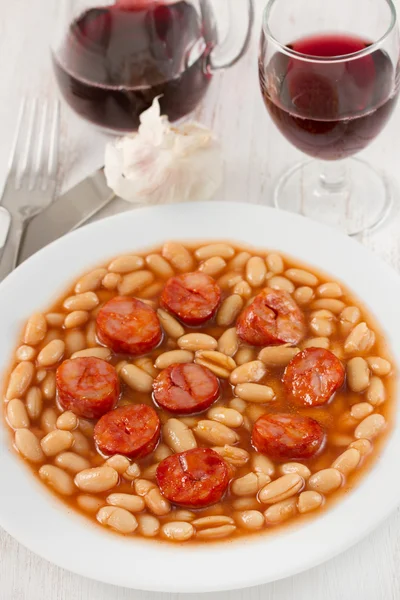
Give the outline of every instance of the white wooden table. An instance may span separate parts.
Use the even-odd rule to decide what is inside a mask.
[[[226,162],[222,198],[270,204],[272,185],[287,166],[299,159],[300,155],[277,133],[264,108],[258,87],[256,58],[261,12],[266,0],[255,0],[257,5],[257,22],[251,50],[243,61],[233,69],[217,76],[204,104],[197,110],[196,118],[213,128],[222,141]],[[214,600],[319,600],[396,600],[400,598],[400,509],[372,535],[342,555],[310,571],[273,584],[247,590],[209,595]],[[1,81],[0,86],[0,189],[5,176],[7,158],[12,139],[19,99],[25,93],[51,98],[57,94],[50,66],[48,44],[53,21],[53,10],[58,2],[17,0],[3,1],[0,28]],[[179,596],[137,592],[91,581],[57,568],[23,548],[6,533],[0,529],[0,600],[160,600]],[[400,270],[400,219],[398,215],[400,180],[400,106],[383,135],[363,153],[366,159],[385,170],[397,207],[385,227],[361,240],[396,268]],[[105,138],[63,106],[61,134],[60,178],[63,188],[71,186],[101,165]],[[115,212],[116,207],[110,207],[104,214]],[[266,223],[266,244],[268,244],[268,223]],[[29,497],[25,503],[29,511]]]

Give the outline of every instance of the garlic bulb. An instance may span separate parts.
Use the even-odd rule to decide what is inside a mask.
[[[161,116],[157,97],[150,108],[141,114],[140,119],[141,124],[137,133],[127,135],[107,144],[105,155],[105,173],[108,185],[119,197],[134,203],[164,203],[188,201],[207,200],[216,192],[222,181],[223,165],[221,149],[211,130],[195,122],[187,122],[178,127],[171,126],[166,116]]]

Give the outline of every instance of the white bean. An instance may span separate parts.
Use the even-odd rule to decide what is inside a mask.
[[[251,473],[251,472],[241,477],[236,479],[231,482],[231,489],[232,493],[238,496],[252,496],[256,495],[259,490],[271,481],[270,477],[263,473]]]
[[[370,379],[370,373],[369,368],[367,362],[363,358],[359,357],[355,357],[348,361],[347,366],[347,379],[349,388],[354,392],[358,393],[364,391],[368,387]]]
[[[204,440],[208,443],[219,446],[227,444],[228,445],[234,445],[239,439],[238,434],[234,431],[221,423],[216,422],[209,420],[200,420],[197,424],[193,431],[200,439]]]
[[[311,476],[311,472],[309,468],[305,465],[300,463],[294,462],[284,463],[280,468],[280,471],[283,475],[292,473],[296,473],[302,477],[306,480]]]
[[[218,256],[216,256],[208,259],[200,265],[199,270],[200,271],[212,277],[214,277],[218,275],[226,268],[227,264],[225,260]]]
[[[90,495],[83,494],[78,496],[77,496],[76,500],[80,508],[85,511],[89,513],[97,513],[102,506],[104,506],[104,501],[102,498],[98,498]]]
[[[69,449],[73,445],[74,439],[70,431],[64,431],[55,429],[42,438],[41,442],[41,446],[46,456],[54,456]]]
[[[158,488],[154,487],[145,495],[144,500],[147,507],[151,512],[157,516],[162,516],[168,514],[171,510],[171,506],[168,500],[164,498]]]
[[[16,354],[16,358],[19,362],[24,361],[31,361],[35,358],[36,354],[36,349],[28,345],[22,345],[17,349]]]
[[[133,513],[137,512],[141,512],[145,507],[145,503],[142,497],[131,494],[123,493],[113,493],[107,497],[107,504],[120,507]]]
[[[285,345],[280,346],[275,346],[267,347],[261,350],[258,357],[266,366],[271,367],[281,367],[286,366],[294,357],[300,350],[296,348]]]
[[[239,512],[235,514],[235,519],[236,523],[244,529],[252,531],[258,530],[262,528],[264,524],[264,516],[260,511],[256,510],[244,510],[246,511]]]
[[[128,458],[122,455],[117,454],[113,456],[109,458],[108,458],[105,464],[110,467],[111,467],[117,471],[120,475],[123,475],[127,470],[130,466],[130,463]]]
[[[293,296],[297,303],[302,306],[307,304],[313,300],[314,296],[314,291],[311,287],[307,286],[301,286],[303,287],[298,287],[294,292]]]
[[[56,379],[55,372],[49,371],[46,376],[42,383],[41,390],[43,395],[46,400],[54,400],[56,393]]]
[[[153,283],[154,279],[154,275],[149,271],[135,271],[137,272],[130,273],[124,276],[118,285],[118,292],[122,295],[129,295],[140,292],[142,290],[146,287]]]
[[[15,433],[15,445],[17,449],[24,458],[31,462],[38,463],[43,461],[45,457],[40,445],[38,438],[34,434],[33,432],[26,428],[17,429]]]
[[[93,357],[101,359],[106,361],[110,360],[112,354],[109,348],[103,348],[97,347],[99,348],[86,348],[75,352],[71,355],[71,359],[79,358],[84,357]]]
[[[26,408],[29,416],[32,420],[36,420],[40,416],[42,409],[43,403],[41,390],[37,387],[31,387],[28,391],[26,395]]]
[[[144,514],[145,515],[138,515],[137,519],[139,524],[138,530],[143,536],[148,537],[154,537],[159,534],[160,528],[160,523],[158,519],[152,515],[148,515]]]
[[[113,468],[106,466],[83,470],[75,476],[75,483],[78,488],[85,492],[96,493],[107,491],[117,485],[119,477],[118,473]]]
[[[37,358],[37,363],[39,367],[49,367],[54,365],[58,363],[62,358],[64,354],[65,349],[65,345],[64,341],[58,339],[54,339],[47,344],[40,352]]]
[[[274,276],[268,280],[268,286],[273,289],[284,291],[285,291],[289,293],[293,293],[295,289],[294,285],[290,280],[285,277],[281,276]]]
[[[28,428],[30,424],[30,420],[25,406],[23,402],[19,399],[12,399],[7,403],[6,408],[7,419],[9,424],[13,429],[17,429]]]
[[[251,362],[243,364],[232,371],[230,375],[230,383],[236,386],[239,384],[257,382],[261,380],[266,374],[267,370],[263,362],[256,360]]]
[[[289,498],[278,502],[269,507],[264,513],[265,523],[268,525],[275,525],[280,523],[294,516],[296,513],[297,508],[296,503],[296,498]]]
[[[266,264],[268,268],[268,270],[272,272],[272,273],[279,274],[283,272],[284,270],[284,262],[282,258],[279,254],[275,253],[271,253],[267,256],[266,260]]]
[[[298,285],[307,286],[314,286],[318,284],[318,278],[311,273],[302,269],[292,268],[285,271],[285,276],[292,281]]]
[[[317,288],[317,295],[322,298],[339,298],[344,294],[339,284],[335,282],[328,282],[321,285]]]
[[[185,331],[181,324],[173,317],[168,313],[162,309],[158,309],[157,312],[160,322],[163,328],[169,337],[174,338],[172,339],[177,339],[181,337],[185,334]]]
[[[219,422],[227,426],[232,428],[236,428],[240,427],[243,423],[243,418],[242,414],[235,410],[231,408],[219,407],[212,407],[207,413],[207,417],[212,420]]]
[[[164,279],[168,279],[174,276],[174,272],[169,263],[161,256],[157,254],[151,254],[146,257],[146,262],[149,268],[155,273],[157,277]]]
[[[195,255],[197,259],[202,261],[217,256],[221,257],[224,259],[229,259],[233,257],[235,253],[234,249],[227,244],[223,243],[216,243],[205,246],[199,248],[195,251]]]
[[[124,534],[132,533],[137,529],[138,525],[136,518],[128,511],[122,508],[111,506],[104,506],[97,512],[97,519],[100,523]]]
[[[230,357],[218,351],[197,351],[195,357],[195,363],[206,367],[214,373],[218,377],[228,379],[231,373],[236,367],[236,362]]]
[[[251,286],[256,287],[260,287],[264,283],[266,274],[266,265],[263,259],[257,256],[252,256],[249,260],[246,266],[246,277],[247,281]]]
[[[163,536],[172,541],[186,541],[193,537],[195,533],[195,529],[190,523],[182,521],[172,521],[164,524],[161,528],[161,532]]]
[[[173,451],[177,453],[192,449],[197,447],[197,443],[192,431],[183,423],[177,419],[170,419],[163,425],[163,437],[164,441]]]
[[[74,474],[80,473],[79,472],[90,468],[90,462],[84,458],[73,452],[64,452],[55,457],[55,461],[56,465]]]
[[[153,386],[153,378],[147,373],[141,369],[134,365],[128,364],[123,367],[120,372],[120,375],[124,382],[131,388],[136,391],[146,393],[151,393]]]
[[[301,492],[297,501],[297,506],[299,513],[303,514],[318,509],[322,504],[324,499],[322,495],[318,492],[313,490],[309,490],[307,491]]]
[[[371,405],[375,407],[379,406],[384,402],[386,397],[386,393],[384,385],[382,381],[379,377],[373,376],[370,381],[370,383],[366,393],[366,397],[368,401]]]
[[[380,434],[385,427],[386,423],[385,419],[383,415],[377,414],[372,414],[364,419],[357,427],[355,431],[355,437],[358,439],[365,439],[369,440],[373,439]]]
[[[86,292],[81,294],[77,294],[74,296],[69,297],[64,301],[63,305],[65,309],[72,312],[80,310],[89,311],[93,310],[99,303],[98,297],[95,292]]]
[[[59,416],[56,423],[57,428],[61,430],[71,431],[75,429],[78,424],[78,420],[75,414],[71,411],[66,411]]]
[[[158,356],[155,362],[156,368],[163,370],[174,364],[179,364],[192,363],[194,359],[194,354],[186,350],[173,350],[162,353]]]
[[[370,330],[365,322],[362,322],[355,326],[354,328],[348,336],[344,344],[344,348],[347,353],[351,353],[366,352],[370,350],[375,343],[375,333],[371,330]]]
[[[23,361],[18,364],[11,373],[6,393],[6,397],[9,401],[14,398],[22,398],[28,389],[32,381],[35,371],[33,364],[31,362]]]
[[[354,448],[350,448],[343,453],[333,462],[332,467],[338,470],[346,477],[354,470],[357,468],[361,459],[361,455],[359,451]]]
[[[123,274],[132,272],[142,268],[144,265],[144,260],[142,257],[131,255],[123,255],[113,260],[108,267],[109,271],[114,273]]]
[[[237,352],[239,344],[235,326],[234,328],[227,329],[221,336],[218,341],[218,351],[232,358]]]
[[[217,341],[211,336],[206,334],[200,333],[190,333],[181,337],[177,341],[179,348],[193,352],[200,350],[215,350],[217,347]]]
[[[103,278],[102,283],[103,287],[111,291],[116,289],[122,278],[120,274],[112,273],[113,272],[109,273]]]
[[[235,394],[240,398],[246,401],[256,403],[264,403],[272,401],[275,397],[275,393],[273,389],[268,386],[254,383],[244,383],[236,385],[235,390]]]
[[[175,269],[181,272],[187,272],[191,271],[194,267],[194,261],[192,256],[190,252],[181,244],[174,242],[169,242],[163,245],[162,251],[162,255],[166,260],[170,262]]]
[[[23,338],[23,343],[32,346],[39,344],[45,337],[47,332],[47,323],[45,318],[43,314],[39,313],[36,313],[30,317],[26,325]]]
[[[39,475],[42,480],[49,485],[54,488],[55,491],[63,495],[72,495],[75,490],[72,478],[66,472],[59,468],[55,466],[46,464],[42,466],[39,470]]]
[[[328,468],[319,471],[315,473],[309,478],[308,483],[308,487],[312,490],[317,491],[323,494],[327,494],[337,490],[341,486],[343,481],[343,477],[340,471],[334,468]]]
[[[100,288],[103,280],[107,273],[107,269],[103,268],[99,268],[83,276],[76,284],[74,289],[75,293],[82,293],[90,291],[95,291]]]
[[[370,368],[374,375],[381,376],[381,377],[385,376],[389,374],[392,368],[390,362],[382,358],[378,357],[370,357],[366,359]]]
[[[249,454],[246,450],[236,447],[228,445],[220,446],[213,447],[213,450],[219,454],[227,462],[232,465],[237,467],[244,466],[249,460]]]
[[[243,307],[243,300],[241,296],[237,294],[232,295],[227,297],[222,303],[218,311],[217,316],[217,323],[219,326],[228,327],[233,324]]]
[[[66,316],[64,323],[64,328],[69,329],[79,327],[87,322],[89,318],[89,313],[86,311],[73,311]]]
[[[373,412],[373,407],[370,403],[366,402],[363,402],[355,404],[351,407],[351,409],[350,413],[352,417],[358,420],[362,420]]]
[[[259,493],[259,500],[266,504],[273,504],[286,499],[298,493],[304,486],[304,479],[296,473],[293,473],[284,475],[267,484]]]
[[[251,462],[252,470],[256,473],[263,473],[271,477],[275,474],[275,467],[272,461],[267,457],[257,452],[253,454],[251,458]]]

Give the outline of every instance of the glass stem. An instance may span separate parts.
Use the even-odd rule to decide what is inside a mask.
[[[347,165],[345,160],[340,160],[336,161],[320,161],[320,185],[327,191],[333,193],[338,192],[347,187],[349,181],[348,178],[348,174]]]

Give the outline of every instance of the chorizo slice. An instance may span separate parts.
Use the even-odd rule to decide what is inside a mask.
[[[307,348],[295,356],[287,366],[283,376],[283,382],[284,388],[289,398],[296,404],[302,406],[319,406],[324,404],[329,401],[335,392],[343,385],[345,378],[345,370],[343,365],[339,359],[331,352],[325,349],[319,348]]]
[[[178,364],[172,365],[160,373],[153,383],[154,399],[159,406],[173,413],[182,415],[199,413],[210,407],[220,394],[220,389],[219,382],[216,376],[207,368],[196,364],[188,363],[186,364]]]
[[[305,320],[303,313],[291,296],[284,291],[265,288],[241,314],[238,319],[237,326],[237,334],[242,341],[252,346],[262,346],[277,345],[285,343],[296,344],[304,337],[306,329]]]
[[[216,312],[221,300],[221,291],[215,280],[206,274],[199,272],[195,272],[173,277],[167,281],[160,298],[160,305],[168,311],[176,316],[185,324],[191,326],[201,325],[212,318]]]
[[[94,429],[94,440],[99,450],[105,455],[111,456],[117,454],[121,454],[130,458],[141,458],[146,456],[154,450],[158,443],[160,435],[160,421],[156,412],[152,407],[144,404],[128,405],[117,408],[104,415],[97,423]]]
[[[120,387],[118,375],[114,367],[102,359],[91,357],[82,357],[64,361],[58,368],[56,374],[56,381],[58,400],[63,409],[71,411],[78,416],[91,419],[100,417],[112,409],[117,402],[120,394]]]
[[[209,448],[198,448],[173,455],[163,460],[158,466],[156,473],[157,483],[163,495],[171,502],[183,507],[198,508],[205,507],[220,501],[228,487],[229,479],[229,472],[227,464],[216,452]]]
[[[266,414],[262,416],[255,422],[252,432],[252,444],[256,450],[267,455],[274,460],[283,461],[295,459],[301,460],[310,458],[316,454],[320,449],[325,439],[325,432],[321,425],[315,420],[309,417],[292,414]]]
[[[136,355],[146,354],[156,347],[162,340],[162,330],[156,312],[149,306],[137,299],[117,296],[106,303],[99,312],[97,318],[97,331],[100,341],[117,353]]]

